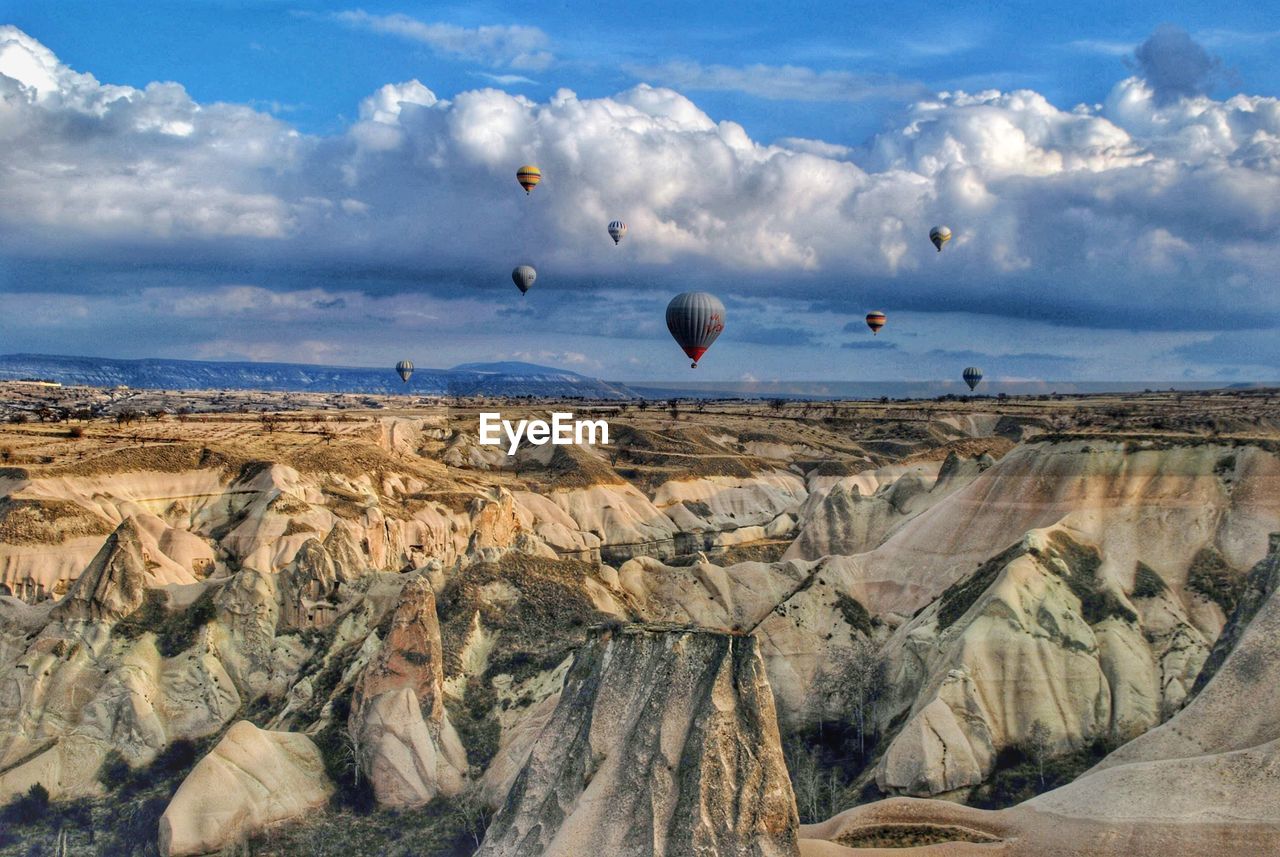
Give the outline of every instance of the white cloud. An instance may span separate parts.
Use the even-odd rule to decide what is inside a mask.
[[[493,25],[470,28],[444,23],[429,23],[401,14],[378,15],[359,10],[334,13],[334,19],[347,25],[422,43],[441,53],[479,62],[518,69],[544,69],[554,61],[554,56],[547,49],[551,39],[538,27],[514,25]]]
[[[525,76],[516,74],[495,74],[484,72],[472,72],[473,75],[489,81],[500,86],[512,86],[518,84],[536,84],[537,82]]]
[[[659,82],[680,89],[696,91],[737,91],[769,100],[832,102],[858,102],[873,99],[906,100],[926,93],[923,85],[891,75],[867,74],[845,71],[821,71],[794,65],[774,66],[759,64],[742,67],[719,65],[704,65],[696,62],[679,60],[658,65],[633,67],[629,70],[639,78]]]
[[[1062,109],[1031,90],[944,93],[917,100],[865,149],[791,138],[765,145],[732,121],[717,122],[674,89],[642,85],[606,98],[583,98],[562,89],[543,102],[493,89],[466,91],[444,100],[419,81],[387,84],[361,102],[358,120],[335,136],[304,136],[277,118],[236,104],[198,104],[176,83],[114,88],[65,67],[42,46],[11,27],[0,29],[0,250],[58,260],[110,250],[133,259],[165,258],[212,266],[248,259],[319,270],[336,279],[353,270],[385,271],[405,291],[456,289],[460,283],[502,286],[517,260],[537,265],[541,292],[608,283],[648,296],[690,286],[791,299],[871,302],[884,309],[963,309],[1080,324],[1226,325],[1234,307],[1249,305],[1260,324],[1280,316],[1280,296],[1269,285],[1280,266],[1280,100],[1243,95],[1219,102],[1202,94],[1162,104],[1140,77],[1120,81],[1102,106]],[[325,312],[303,304],[275,305],[264,295],[219,294],[222,303],[197,310],[223,314],[238,305],[282,319]],[[528,198],[516,186],[514,168],[537,162],[545,180]],[[927,245],[928,228],[939,221],[951,225],[957,236],[941,256]],[[619,248],[606,238],[605,224],[619,216],[631,229]]]
[[[1122,57],[1131,55],[1135,47],[1133,43],[1127,42],[1097,39],[1080,39],[1068,43],[1068,47],[1081,51],[1105,56]]]

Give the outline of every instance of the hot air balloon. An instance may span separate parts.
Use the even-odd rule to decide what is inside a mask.
[[[525,189],[527,194],[541,181],[541,173],[539,167],[532,165],[524,165],[518,169],[516,176],[519,183]]]
[[[879,330],[883,328],[886,322],[886,315],[882,312],[878,311],[874,311],[867,314],[865,318],[867,326],[872,330],[874,336]]]
[[[627,225],[623,222],[619,220],[614,220],[608,224],[608,232],[617,245],[627,232]]]
[[[680,346],[692,360],[691,368],[696,368],[700,359],[724,329],[725,309],[720,300],[713,295],[703,292],[685,292],[672,299],[666,310],[666,322],[670,332]]]
[[[981,381],[983,377],[982,371],[977,367],[966,367],[962,374],[963,379],[966,383],[971,391],[975,389]]]
[[[533,285],[537,276],[535,269],[529,265],[518,265],[512,272],[512,280],[524,295]]]
[[[937,249],[938,253],[942,251],[944,245],[951,240],[952,233],[949,227],[944,225],[934,226],[930,231],[929,236],[931,241]]]
[[[396,365],[395,370],[399,375],[403,382],[407,383],[414,372],[414,364],[408,360],[401,360]]]

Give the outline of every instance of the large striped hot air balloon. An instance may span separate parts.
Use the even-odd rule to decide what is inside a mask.
[[[972,392],[983,378],[983,373],[980,368],[971,366],[964,369],[962,375],[963,379],[966,383]]]
[[[724,329],[725,310],[721,301],[713,295],[703,292],[687,292],[676,296],[669,304],[666,311],[666,322],[670,332],[680,346],[692,360],[691,368],[697,368],[698,362]]]
[[[414,371],[414,364],[408,360],[401,360],[396,365],[395,370],[399,375],[403,382],[407,383]]]
[[[874,336],[878,331],[883,328],[886,322],[886,315],[882,312],[878,311],[874,311],[867,314],[865,318],[867,326],[872,330]]]
[[[525,189],[527,194],[541,181],[541,173],[539,167],[532,165],[524,165],[519,168],[516,174],[517,179],[521,186]]]
[[[535,282],[537,275],[536,271],[531,265],[519,265],[512,271],[512,280],[519,289],[522,294],[526,294],[529,289]]]
[[[623,222],[619,220],[614,220],[608,224],[608,232],[615,242],[615,245],[619,244],[620,240],[627,234],[627,225]]]
[[[952,233],[949,227],[944,225],[940,225],[932,228],[929,234],[930,241],[934,244],[938,252],[942,251],[944,245],[952,239]]]

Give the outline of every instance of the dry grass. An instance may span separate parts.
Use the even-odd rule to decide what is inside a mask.
[[[0,498],[0,543],[17,544],[59,544],[69,539],[86,536],[106,536],[114,529],[109,522],[76,504],[69,501]]]
[[[999,841],[994,837],[964,827],[924,824],[887,824],[862,828],[843,834],[834,841],[839,844],[854,848],[911,848],[951,842],[982,843]]]

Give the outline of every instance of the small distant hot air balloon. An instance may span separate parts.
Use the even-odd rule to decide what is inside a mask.
[[[721,301],[713,295],[705,292],[685,292],[672,299],[666,310],[666,322],[670,332],[680,346],[692,360],[691,368],[697,368],[698,362],[724,329],[725,310]]]
[[[539,167],[532,165],[524,165],[518,169],[516,176],[519,183],[525,189],[527,194],[531,192],[534,187],[538,185],[541,180],[541,173]]]
[[[615,242],[615,245],[619,244],[620,240],[627,234],[627,225],[623,222],[619,220],[614,220],[608,224],[608,232]]]
[[[883,328],[886,322],[886,315],[882,312],[878,311],[874,311],[867,314],[865,318],[867,326],[872,330],[874,336],[878,331]]]
[[[983,378],[983,372],[977,367],[966,367],[961,375],[971,391],[976,388]]]
[[[396,365],[395,370],[399,375],[403,382],[407,383],[414,372],[414,364],[408,360],[401,360]]]
[[[512,272],[512,279],[523,295],[533,286],[537,276],[535,269],[529,265],[518,265]]]
[[[933,227],[930,231],[929,237],[939,253],[941,252],[945,244],[951,240],[952,234],[951,230],[948,226],[942,225]]]

